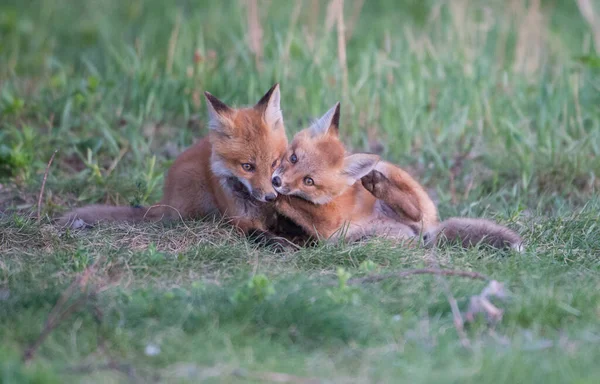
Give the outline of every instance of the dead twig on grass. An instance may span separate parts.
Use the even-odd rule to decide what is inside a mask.
[[[376,275],[372,275],[358,278],[352,278],[348,280],[348,285],[361,285],[361,284],[378,282],[395,278],[403,278],[415,275],[419,275],[428,274],[440,276],[454,276],[463,277],[480,280],[488,281],[490,278],[477,272],[454,270],[448,270],[436,268],[425,268],[423,269],[416,269]]]
[[[480,294],[471,297],[468,309],[465,315],[467,321],[470,322],[474,321],[475,317],[478,313],[483,313],[486,315],[488,322],[494,324],[500,321],[503,315],[503,311],[492,304],[490,300],[493,296],[502,300],[508,297],[504,284],[492,279]]]
[[[471,349],[471,344],[464,328],[464,321],[459,308],[456,300],[451,291],[448,283],[441,275],[437,275],[436,278],[443,289],[452,311],[453,317],[453,322],[458,335],[460,339],[461,344],[464,348]]]
[[[90,374],[99,371],[105,371],[107,370],[119,372],[127,376],[133,382],[141,382],[136,373],[135,369],[132,365],[125,363],[120,363],[116,361],[112,360],[105,364],[96,365],[88,364],[70,367],[65,370],[67,373],[76,374]]]
[[[471,349],[471,344],[464,328],[464,322],[459,308],[458,307],[457,301],[451,291],[450,286],[446,279],[440,273],[435,276],[437,282],[441,286],[452,311],[453,322],[462,346],[466,349]],[[440,267],[437,258],[436,250],[431,250],[429,253],[429,263],[433,265],[436,269],[440,269]],[[489,280],[487,277],[485,280]]]
[[[91,278],[95,275],[97,266],[102,258],[98,258],[94,263],[83,271],[63,293],[49,314],[43,329],[37,339],[26,350],[23,355],[23,361],[27,362],[31,360],[41,345],[54,329],[74,313],[81,309],[89,300],[95,298],[97,292],[103,288],[102,284],[99,286],[88,289]],[[69,305],[66,304],[76,295],[78,289],[83,295],[78,297]],[[94,316],[101,316],[101,312],[98,308],[94,312]]]
[[[46,167],[38,199],[37,210],[37,218],[38,224],[41,220],[41,205],[43,194],[44,194],[45,186],[50,167],[54,159],[56,154],[59,150],[57,148],[53,153]]]
[[[202,366],[192,363],[187,363],[181,362],[172,365],[163,370],[155,377],[158,382],[163,378],[176,379],[183,379],[187,381],[198,382],[203,382],[210,379],[222,379],[219,381],[231,381],[233,377],[264,383],[267,382],[278,383],[301,384],[308,384],[319,383],[323,381],[322,379],[313,377],[303,377],[281,372],[263,371],[252,371],[242,368],[218,364],[213,366]]]
[[[503,284],[477,273],[469,272],[477,275],[482,280],[490,281],[479,295],[471,296],[469,306],[467,311],[464,315],[466,319],[463,319],[463,315],[458,307],[457,301],[451,291],[448,281],[443,278],[444,274],[436,274],[436,278],[443,290],[451,309],[453,317],[453,322],[462,346],[467,349],[471,349],[471,343],[465,331],[465,322],[472,322],[477,313],[485,313],[489,322],[494,323],[498,322],[502,317],[503,311],[492,304],[489,300],[492,297],[497,297],[503,299],[507,297]],[[434,249],[431,253],[431,263],[439,270],[439,264]]]
[[[436,275],[436,279],[442,288],[449,304],[450,305],[453,317],[453,323],[458,335],[462,346],[467,349],[471,350],[471,343],[468,337],[464,328],[464,321],[459,308],[456,300],[451,291],[450,286],[443,276],[438,274]],[[430,253],[431,256],[430,261],[435,267],[439,269],[439,264],[437,259],[437,255],[435,250],[431,250]]]
[[[460,339],[463,347],[470,349],[471,345],[464,328],[464,321],[460,311],[456,300],[451,292],[448,282],[442,276],[456,276],[485,281],[490,281],[490,278],[480,273],[476,272],[456,270],[448,270],[439,268],[438,262],[434,260],[435,268],[427,268],[401,271],[393,273],[381,274],[349,279],[347,285],[358,285],[383,281],[396,278],[403,278],[415,275],[429,274],[434,275],[442,287],[446,296],[452,311],[454,324]],[[477,300],[473,298],[478,297],[482,297],[483,293],[478,296],[473,296],[472,301],[475,303],[472,311],[467,312],[467,320],[472,318],[472,312],[480,309],[497,317],[497,308],[493,307],[488,301]],[[488,290],[484,290],[486,299],[493,292],[497,292],[497,286],[495,285]],[[337,282],[333,282],[328,285],[337,285]]]
[[[240,369],[233,371],[232,375],[244,378],[248,378],[261,381],[262,382],[285,383],[300,384],[313,384],[320,383],[322,380],[315,378],[307,378],[288,374],[284,373],[274,372],[252,372]]]

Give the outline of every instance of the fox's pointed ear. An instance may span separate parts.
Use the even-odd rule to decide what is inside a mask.
[[[380,159],[378,155],[370,154],[351,154],[353,155],[346,156],[344,160],[344,164],[342,174],[347,177],[347,181],[348,185],[352,185],[358,180],[370,173],[376,166]]]
[[[211,131],[215,131],[221,133],[226,134],[230,125],[231,120],[230,120],[233,113],[233,110],[228,106],[210,93],[205,90],[205,98],[206,98],[209,115],[209,122],[208,126]]]
[[[268,126],[274,129],[278,129],[283,127],[283,119],[282,112],[280,106],[280,88],[278,82],[271,87],[271,88],[260,100],[256,105],[255,108],[262,111],[264,119]]]
[[[338,101],[327,113],[318,120],[311,125],[310,129],[313,136],[318,136],[328,134],[333,134],[337,136],[339,132],[340,108],[340,104]]]

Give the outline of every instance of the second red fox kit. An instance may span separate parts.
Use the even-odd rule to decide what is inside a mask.
[[[275,84],[260,100],[255,106],[247,108],[231,108],[209,93],[205,92],[209,114],[209,135],[185,151],[174,161],[165,179],[163,199],[156,207],[141,208],[94,205],[78,208],[59,219],[59,225],[77,227],[95,224],[101,221],[122,221],[135,222],[145,220],[200,218],[215,213],[230,218],[234,224],[246,233],[254,231],[268,231],[270,218],[275,214],[271,202],[278,196],[271,182],[271,175],[287,148],[287,139],[281,110],[279,85]]]
[[[351,241],[368,236],[381,236],[405,240],[417,240],[421,232],[426,245],[438,244],[446,240],[459,240],[465,247],[482,242],[498,248],[512,248],[520,251],[522,241],[518,234],[489,220],[461,218],[453,218],[439,223],[437,209],[423,187],[407,173],[395,165],[379,160],[379,156],[368,154],[347,154],[338,136],[340,110],[339,103],[310,127],[300,132],[295,136],[281,164],[274,173],[272,182],[279,194],[288,196],[280,197],[275,203],[277,211],[292,220],[313,236],[336,239],[342,236]]]

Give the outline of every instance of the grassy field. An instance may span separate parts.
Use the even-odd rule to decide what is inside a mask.
[[[345,0],[341,18],[337,0],[275,1],[233,1],[2,0],[0,8],[0,383],[126,382],[224,382],[593,383],[600,375],[600,67],[599,46],[575,1],[526,1]],[[506,254],[489,250],[408,250],[376,239],[362,245],[326,245],[278,254],[237,237],[228,227],[202,221],[167,224],[103,226],[87,232],[58,232],[51,220],[72,207],[93,203],[152,204],[160,199],[164,172],[178,153],[206,132],[206,112],[202,93],[205,89],[232,105],[253,104],[275,82],[281,82],[283,111],[290,136],[339,100],[342,104],[341,136],[353,150],[376,152],[406,168],[429,188],[442,216],[490,217],[520,232],[526,240],[525,254]],[[415,269],[436,267],[481,273],[504,284],[509,298],[492,302],[504,315],[492,324],[483,315],[466,322],[470,298],[481,293],[488,282],[459,276],[401,275]],[[55,150],[40,205],[38,200],[46,167]],[[455,322],[454,302],[466,321]],[[381,281],[361,279],[381,275]]]

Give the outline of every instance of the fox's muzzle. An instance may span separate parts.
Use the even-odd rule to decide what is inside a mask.
[[[272,179],[272,185],[276,188],[282,187],[281,186],[281,178],[278,176],[274,176]]]
[[[284,195],[285,195],[289,194],[290,190],[290,188],[285,186],[285,184],[281,176],[283,174],[282,167],[279,167],[273,174],[273,176],[271,182],[277,193]]]
[[[263,188],[257,188],[251,189],[251,194],[254,199],[264,203],[270,202],[274,201],[277,197],[277,193],[276,189],[269,185],[270,188],[265,187]],[[266,190],[267,192],[264,191]]]

